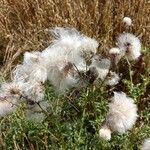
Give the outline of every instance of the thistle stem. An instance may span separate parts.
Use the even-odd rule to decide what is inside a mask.
[[[131,88],[133,88],[133,82],[132,75],[131,64],[128,59],[127,57],[126,59],[128,64],[129,70],[130,79],[131,83]]]

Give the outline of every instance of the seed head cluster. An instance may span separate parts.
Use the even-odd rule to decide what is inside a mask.
[[[137,60],[141,54],[141,44],[139,39],[134,35],[130,33],[123,33],[118,36],[116,46],[110,49],[107,56],[101,56],[98,52],[98,41],[85,35],[73,28],[54,27],[48,31],[53,35],[53,39],[50,45],[43,51],[25,52],[22,63],[17,65],[12,72],[11,77],[12,81],[8,83],[2,83],[0,90],[0,116],[4,116],[11,113],[18,107],[20,103],[25,102],[27,106],[26,115],[28,119],[36,122],[42,121],[49,108],[49,104],[47,100],[45,100],[44,95],[45,95],[44,84],[49,80],[56,92],[64,95],[71,91],[71,89],[75,88],[79,88],[87,86],[85,83],[89,82],[89,84],[98,84],[98,81],[102,81],[106,86],[115,86],[120,82],[121,78],[118,72],[114,72],[114,67],[118,64],[120,60],[124,57],[131,61]],[[132,98],[128,97],[125,93],[120,91],[121,92],[114,92],[114,95],[111,99],[107,116],[105,121],[99,132],[99,136],[107,140],[111,140],[111,133],[114,132],[123,133],[132,128],[137,120],[137,107]],[[132,19],[125,17],[122,21],[129,27],[132,23]]]

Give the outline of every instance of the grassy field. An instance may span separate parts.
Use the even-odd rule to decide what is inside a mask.
[[[23,105],[13,114],[0,119],[0,149],[21,150],[29,149],[30,150],[43,150],[47,149],[58,150],[68,150],[72,149],[79,150],[137,150],[141,148],[142,143],[145,138],[150,137],[150,58],[150,18],[148,14],[150,14],[149,0],[134,0],[130,1],[126,0],[119,1],[113,0],[108,1],[104,0],[73,0],[75,1],[67,0],[62,1],[58,0],[0,0],[0,83],[6,80],[10,80],[10,73],[16,64],[21,62],[24,51],[44,50],[50,43],[51,38],[46,29],[57,26],[70,27],[74,27],[91,37],[94,37],[100,43],[99,52],[104,55],[107,55],[108,50],[115,45],[115,39],[117,35],[125,30],[121,22],[124,16],[132,17],[134,26],[128,30],[139,37],[142,43],[142,55],[139,60],[139,61],[131,63],[131,68],[126,69],[127,64],[124,59],[118,66],[120,71],[123,75],[122,80],[117,86],[110,88],[100,83],[99,87],[92,86],[88,86],[81,91],[78,98],[71,96],[57,96],[49,82],[45,84],[45,98],[50,104],[49,111],[46,113],[44,122],[36,123],[28,121],[25,117],[25,106]],[[119,91],[123,91],[133,98],[138,106],[138,120],[134,128],[122,135],[113,134],[111,141],[107,142],[100,138],[98,134],[99,129],[105,118],[108,108],[108,100],[111,96],[113,91]],[[130,75],[131,71],[134,73],[132,77],[134,81],[131,81]]]

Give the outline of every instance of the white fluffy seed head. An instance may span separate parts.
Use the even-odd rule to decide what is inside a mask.
[[[20,101],[19,102],[20,98],[21,88],[22,87],[20,83],[16,83],[10,82],[12,83],[4,83],[1,85],[0,92],[0,117],[4,116],[11,113],[15,110],[16,110],[17,106],[18,105]]]
[[[54,86],[56,90],[59,94],[63,94],[64,93],[73,87],[76,87],[78,84],[79,79],[79,75],[75,67],[72,63],[68,62],[65,62],[63,60],[61,64],[61,61],[58,65],[58,63],[54,66],[49,68],[49,74],[48,78],[51,82],[53,86]]]
[[[55,38],[54,42],[52,43],[59,45],[60,45],[65,48],[68,49],[70,49],[74,51],[74,50],[76,51],[80,51],[91,52],[96,53],[97,50],[96,50],[98,46],[98,42],[94,39],[88,37],[82,34],[74,28],[66,28],[56,27],[51,30],[50,30],[53,35]]]
[[[81,51],[82,51],[87,55],[92,55],[96,54],[98,46],[99,45],[97,41],[96,40],[85,36],[83,39],[82,43],[80,47]]]
[[[28,53],[30,52],[25,52],[24,56],[24,60],[22,65],[17,65],[17,66],[12,73],[12,80],[16,82],[27,82],[29,81],[42,82],[44,83],[47,79],[47,69],[45,63],[44,58],[42,57],[40,52],[34,52]]]
[[[0,94],[0,116],[4,116],[8,114],[9,114],[15,110],[20,103],[21,102],[21,98],[23,98],[26,102],[30,101],[35,102],[39,102],[43,100],[44,98],[44,90],[42,85],[40,84],[42,83],[34,82],[25,82],[27,83],[19,82],[12,82],[10,83],[5,83],[1,85]]]
[[[34,64],[32,67],[28,66],[20,65],[22,66],[17,67],[13,73],[13,77],[12,80],[13,78],[15,82],[40,82],[45,83],[45,82],[47,79],[47,68],[41,64],[37,65],[39,64]]]
[[[34,102],[39,102],[43,100],[44,100],[44,88],[42,84],[38,82],[27,82],[23,84],[21,91],[22,96],[26,98],[26,100],[30,100]]]
[[[113,47],[115,48],[111,48],[109,51],[109,53],[112,63],[114,63],[116,65],[124,55],[124,53],[117,47]]]
[[[15,109],[16,111],[17,105],[17,99],[8,97],[0,97],[0,117],[4,117],[6,115],[12,113]]]
[[[17,65],[14,69],[11,74],[11,79],[15,82],[24,82],[29,78],[29,74],[28,71],[27,71],[25,66],[21,65]]]
[[[47,71],[45,62],[44,57],[41,56],[41,52],[31,52],[33,53],[25,52],[28,54],[24,55],[24,62],[25,62],[27,63],[23,63],[25,64],[24,67],[26,71],[24,71],[29,73],[29,80],[32,81],[42,82],[44,83],[47,79]],[[29,61],[27,62],[26,62],[26,58]],[[28,55],[28,58],[25,56]]]
[[[10,96],[17,97],[19,97],[20,96],[21,90],[23,84],[20,82],[15,83],[17,82],[11,82],[9,83],[5,83],[1,84],[0,93],[2,97],[2,95],[8,97]]]
[[[113,47],[115,48],[111,48],[109,51],[109,54],[116,54],[116,55],[120,54],[120,49],[116,47]]]
[[[106,79],[105,84],[112,86],[117,85],[119,83],[120,79],[119,75],[114,72],[110,71],[109,74],[109,75]]]
[[[45,83],[45,82],[47,79],[47,71],[46,67],[41,64],[39,67],[38,65],[34,67],[37,69],[33,69],[30,75],[29,81],[32,81]]]
[[[15,105],[11,108],[15,108],[16,103],[18,105],[20,102],[21,92],[23,85],[23,83],[17,82],[19,83],[11,82],[9,83],[4,83],[1,85],[0,92],[0,99],[3,101],[1,101],[3,104],[3,106],[8,106],[10,109],[10,105]]]
[[[75,29],[73,28],[66,28],[56,27],[51,30],[51,32],[55,39],[53,40],[52,45],[51,45],[46,49],[41,54],[44,59],[46,63],[46,67],[48,71],[47,74],[48,78],[51,82],[56,88],[59,93],[62,93],[67,90],[75,86],[78,81],[77,74],[77,70],[83,72],[81,71],[85,72],[87,69],[86,60],[89,60],[93,54],[95,54],[97,50],[98,44],[96,40],[88,37],[82,34]],[[68,62],[74,64],[75,67],[76,65],[76,73],[70,73],[70,72],[64,76],[63,70],[62,70],[66,65]]]
[[[123,23],[127,26],[131,26],[132,25],[132,21],[131,18],[127,17],[124,17],[123,19]]]
[[[39,58],[41,53],[37,51],[38,52],[26,52],[24,53],[24,57],[23,64],[25,65],[28,64],[26,65],[32,64],[39,61]]]
[[[61,81],[58,91],[59,93],[63,93],[74,87],[76,87],[78,84],[79,78],[74,76],[75,75],[69,74]]]
[[[148,139],[145,139],[143,143],[142,148],[141,150],[150,150],[150,138],[146,138]]]
[[[42,56],[48,61],[50,61],[57,58],[58,61],[63,59],[64,60],[68,61],[75,64],[75,65],[79,67],[80,71],[81,69],[86,70],[86,60],[91,58],[91,56],[97,52],[98,42],[94,39],[88,37],[82,34],[75,29],[73,28],[66,28],[56,27],[51,30],[51,32],[54,36],[55,39],[53,41],[51,46],[46,49],[42,52]],[[54,60],[53,62],[55,62]]]
[[[109,59],[99,59],[98,57],[94,57],[96,58],[93,58],[92,62],[89,68],[91,67],[95,67],[98,73],[98,78],[102,80],[104,80],[108,73],[110,68],[111,63]]]
[[[111,130],[106,126],[102,126],[102,127],[99,131],[99,136],[104,139],[109,141],[111,138]]]
[[[107,125],[109,126],[112,131],[116,131],[120,133],[124,133],[127,130],[132,128],[135,123],[137,119],[137,107],[132,98],[126,96],[126,94],[122,92],[114,92],[114,97],[112,97],[112,101],[109,105],[109,111],[106,120]]]
[[[141,54],[141,43],[139,39],[134,35],[130,33],[124,33],[120,35],[117,40],[117,44],[120,50],[121,50],[122,56],[124,56],[124,55],[130,60],[134,60],[138,59]]]

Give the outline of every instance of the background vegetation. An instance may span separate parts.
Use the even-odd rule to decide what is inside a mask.
[[[83,89],[78,98],[71,96],[67,96],[60,97],[55,94],[48,82],[46,85],[46,91],[45,98],[52,105],[43,123],[33,123],[26,120],[24,114],[25,105],[15,113],[0,120],[0,149],[33,149],[60,149],[67,150],[71,149],[84,150],[88,149],[117,150],[135,150],[140,149],[143,139],[150,136],[150,69],[150,52],[150,4],[149,0],[96,0],[26,0],[0,0],[0,72],[1,74],[0,81],[9,80],[9,76],[10,72],[14,66],[22,61],[22,56],[25,51],[43,50],[45,48],[50,44],[50,37],[46,29],[56,26],[67,26],[74,27],[91,37],[95,37],[100,44],[99,51],[102,54],[107,54],[107,52],[111,47],[115,45],[115,39],[118,34],[125,30],[121,22],[124,16],[132,17],[134,26],[128,30],[140,37],[143,47],[143,54],[138,62],[132,63],[133,79],[133,84],[129,77],[129,71],[126,66],[126,62],[122,61],[119,66],[120,72],[124,74],[123,79],[115,88],[109,88],[103,85],[96,88],[92,86]],[[114,134],[112,139],[109,143],[99,138],[98,133],[99,128],[103,121],[104,121],[108,106],[108,99],[114,90],[122,90],[132,97],[138,105],[139,111],[139,118],[134,128],[130,131],[123,135]]]

